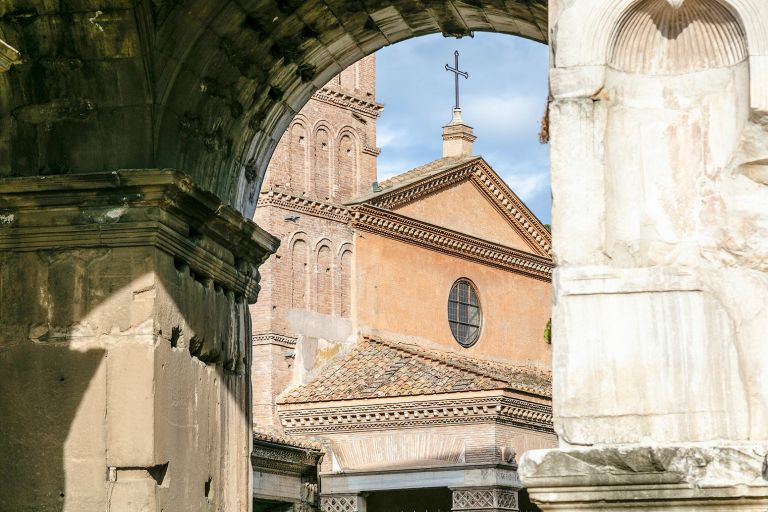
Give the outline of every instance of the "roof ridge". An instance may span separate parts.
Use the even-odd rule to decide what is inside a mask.
[[[457,166],[482,158],[480,155],[468,157],[443,157],[433,160],[422,165],[418,166],[386,179],[378,184],[384,189],[390,186],[394,186],[407,179],[418,176],[422,173],[427,173],[434,169],[440,169],[443,163],[447,165],[453,162]],[[450,170],[452,166],[442,170]]]

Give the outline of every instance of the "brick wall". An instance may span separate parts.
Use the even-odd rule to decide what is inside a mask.
[[[370,191],[372,182],[376,180],[376,121],[378,114],[365,105],[375,105],[375,58],[372,54],[345,70],[326,85],[327,91],[319,90],[296,116],[284,134],[274,154],[265,177],[264,189],[277,188],[302,196],[340,203]]]
[[[264,204],[269,190],[277,190],[303,199],[339,204],[370,191],[372,182],[376,180],[376,120],[382,107],[375,103],[375,58],[372,54],[343,71],[310,99],[285,132],[273,156],[267,171],[260,201],[254,219],[259,225],[281,240],[281,248],[261,268],[261,290],[258,302],[251,307],[254,338],[253,365],[254,422],[267,426],[278,426],[274,411],[274,398],[289,386],[301,382],[323,357],[333,357],[333,342],[341,342],[351,335],[352,232],[344,222],[310,215],[295,208]],[[294,359],[296,345],[312,347],[300,354],[300,360]]]

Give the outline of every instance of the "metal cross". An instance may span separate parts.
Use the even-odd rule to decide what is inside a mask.
[[[463,76],[467,80],[469,77],[469,73],[459,70],[459,52],[455,50],[454,54],[455,58],[455,67],[452,67],[446,63],[445,67],[446,71],[454,73],[455,77],[455,109],[460,109],[459,96],[459,76]]]

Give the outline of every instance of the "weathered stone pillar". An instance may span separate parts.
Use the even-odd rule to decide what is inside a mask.
[[[358,493],[356,494],[339,494],[321,495],[320,500],[320,510],[323,512],[367,512],[365,493]]]
[[[554,275],[553,350],[553,408],[560,449],[524,454],[519,473],[533,500],[544,510],[767,510],[768,502],[765,462],[768,451],[768,346],[764,341],[768,326],[768,217],[764,205],[767,200],[768,124],[765,91],[768,3],[749,0],[582,0],[578,2],[550,1],[552,48],[550,127],[552,136],[553,241],[558,269]]]
[[[458,488],[452,489],[452,512],[491,512],[518,511],[517,490],[512,488],[496,487],[473,487],[471,488]]]
[[[189,510],[248,511],[250,504],[250,335],[248,303],[255,301],[258,290],[258,266],[277,246],[276,240],[174,171],[140,170],[102,174],[0,179],[0,433],[0,510],[131,511]]]

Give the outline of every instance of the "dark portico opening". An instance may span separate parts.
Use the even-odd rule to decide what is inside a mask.
[[[452,494],[449,488],[432,488],[428,489],[404,490],[376,492],[369,494],[366,499],[368,512],[450,512],[452,507]]]

